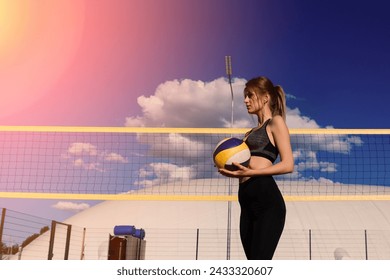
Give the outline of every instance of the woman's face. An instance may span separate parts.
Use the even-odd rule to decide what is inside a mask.
[[[259,102],[258,96],[254,91],[250,90],[245,90],[244,93],[244,102],[246,106],[247,110],[249,114],[255,114],[261,110],[261,102]]]

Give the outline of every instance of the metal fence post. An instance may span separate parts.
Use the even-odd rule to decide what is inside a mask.
[[[82,240],[81,251],[80,260],[84,260],[85,254],[85,240],[86,232],[86,228],[83,228],[83,235]]]
[[[6,209],[7,208],[2,208],[0,223],[0,244],[1,248],[0,253],[0,260],[2,260],[2,250],[3,248],[2,243],[3,245],[2,241],[2,238],[4,226],[5,221]]]
[[[70,243],[72,227],[71,225],[59,222],[52,220],[51,229],[51,231],[49,245],[48,260],[52,260],[53,256],[54,256],[53,252],[54,248],[55,237],[56,229],[56,225],[58,224],[63,225],[67,227],[66,241],[65,246],[64,260],[68,260],[69,254]]]
[[[48,260],[52,260],[53,256],[54,241],[55,237],[56,223],[54,220],[52,220],[51,227],[49,246],[48,255]]]
[[[198,260],[198,256],[199,244],[199,228],[197,229],[196,242],[196,258],[194,259]]]
[[[309,229],[309,260],[312,260],[312,231],[313,230]]]
[[[18,259],[19,260],[21,260],[23,248],[22,246],[19,246]]]
[[[65,247],[64,260],[68,260],[69,256],[70,242],[71,237],[72,225],[67,225],[62,223],[60,224],[65,225],[67,226],[67,230],[66,243]]]
[[[364,232],[365,238],[365,255],[367,261],[368,259],[368,240],[367,235],[367,231],[365,228]]]

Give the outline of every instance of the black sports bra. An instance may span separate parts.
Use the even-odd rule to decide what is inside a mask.
[[[267,133],[266,128],[268,124],[271,119],[269,119],[259,128],[255,128],[248,132],[245,137],[244,140],[248,146],[251,152],[251,156],[256,156],[263,157],[269,159],[273,163],[276,159],[279,153],[278,149],[271,143]]]

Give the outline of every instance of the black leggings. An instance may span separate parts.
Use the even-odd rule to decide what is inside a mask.
[[[274,254],[285,224],[286,209],[284,200],[277,185],[272,176],[263,176],[259,177],[253,177],[242,183],[240,183],[238,197],[241,208],[240,225],[240,233],[241,239],[246,256],[248,260],[271,260]]]

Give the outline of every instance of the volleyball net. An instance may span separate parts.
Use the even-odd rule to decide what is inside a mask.
[[[214,166],[212,155],[216,144],[223,139],[229,137],[242,138],[248,129],[201,128],[77,127],[26,127],[2,126],[0,130],[0,198],[78,199],[83,200],[215,200],[228,201],[237,199],[236,193],[239,182],[235,179],[228,179],[219,174]],[[287,200],[327,200],[344,199],[361,200],[390,199],[390,130],[359,129],[355,130],[325,129],[290,129],[291,141],[295,163],[294,173],[274,177]]]

